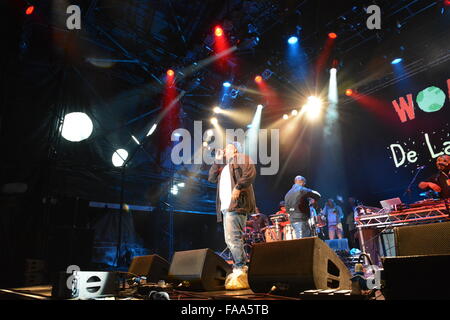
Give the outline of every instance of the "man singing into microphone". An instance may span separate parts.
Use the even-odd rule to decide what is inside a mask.
[[[441,199],[450,198],[450,155],[444,155],[437,158],[436,163],[437,169],[438,167],[439,172],[431,177],[425,181],[420,182],[418,186],[422,189],[431,189],[439,194]]]
[[[256,176],[256,171],[255,166],[249,157],[239,152],[240,145],[237,141],[232,143],[228,143],[224,151],[220,150],[216,150],[215,162],[210,169],[208,179],[210,182],[217,183],[216,208],[218,222],[223,222],[225,241],[232,255],[234,262],[233,269],[233,273],[228,277],[225,285],[226,289],[244,289],[248,288],[246,257],[243,236],[248,214],[255,212],[256,207],[256,203],[252,184]]]

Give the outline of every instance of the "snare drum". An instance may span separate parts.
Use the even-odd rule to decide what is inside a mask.
[[[283,240],[291,240],[296,239],[295,235],[295,231],[291,224],[288,224],[284,226],[283,231]]]

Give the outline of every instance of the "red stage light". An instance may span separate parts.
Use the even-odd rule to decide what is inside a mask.
[[[333,32],[331,33],[329,33],[328,36],[330,39],[334,39],[337,38],[337,34]]]
[[[219,37],[223,36],[224,33],[222,28],[220,26],[216,26],[218,27],[215,27],[215,32],[214,30],[215,36]]]
[[[31,15],[34,11],[34,6],[31,6],[27,7],[26,12],[25,10],[26,15]]]
[[[443,2],[444,6],[450,6],[450,0],[444,0]]]
[[[170,69],[167,71],[167,75],[170,77],[174,76],[175,73],[174,72],[172,69]]]
[[[255,82],[257,83],[261,83],[263,79],[262,80],[262,76],[258,75],[255,77]]]
[[[353,90],[351,89],[346,89],[345,93],[347,96],[351,96],[353,94]]]

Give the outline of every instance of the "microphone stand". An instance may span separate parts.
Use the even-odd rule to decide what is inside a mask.
[[[147,135],[143,140],[133,152],[127,159],[121,159],[125,161],[121,167],[120,166],[121,172],[120,199],[119,222],[118,229],[118,238],[116,250],[115,267],[119,268],[119,261],[121,253],[122,237],[122,218],[124,210],[125,187],[125,183],[126,171],[127,166],[137,153],[139,150],[143,150],[146,155],[152,160],[161,168],[157,162],[147,151],[144,147],[144,143],[150,138]]]
[[[403,194],[402,197],[404,197],[408,192],[409,198],[410,203],[411,201],[411,188],[415,181],[416,181],[417,177],[420,172],[420,171],[424,169],[424,166],[420,166],[422,167],[418,167],[416,172],[413,178],[409,184],[407,188]]]

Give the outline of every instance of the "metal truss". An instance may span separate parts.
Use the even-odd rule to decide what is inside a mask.
[[[431,205],[427,205],[419,207],[402,210],[387,212],[385,210],[381,210],[377,213],[368,215],[363,215],[355,218],[356,223],[358,228],[362,228],[377,227],[375,228],[390,226],[397,226],[415,223],[435,222],[439,220],[450,220],[448,212],[448,204],[442,203]]]

